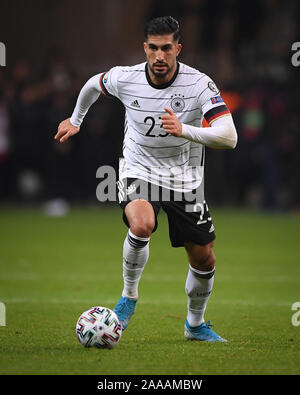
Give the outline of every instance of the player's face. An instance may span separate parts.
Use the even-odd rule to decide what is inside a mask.
[[[180,52],[182,47],[177,41],[174,41],[173,34],[167,35],[149,35],[147,40],[144,44],[144,49],[145,51],[150,73],[157,80],[163,82],[170,80],[175,72],[176,68],[176,59]]]

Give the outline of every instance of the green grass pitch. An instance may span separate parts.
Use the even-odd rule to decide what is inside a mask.
[[[183,336],[186,308],[185,282],[188,266],[184,249],[170,247],[167,220],[163,211],[159,215],[159,227],[150,240],[150,257],[139,287],[140,298],[136,312],[116,348],[112,350],[86,349],[80,345],[75,335],[75,324],[80,314],[92,306],[101,305],[113,308],[120,296],[122,288],[122,244],[127,230],[122,221],[120,208],[75,208],[63,218],[46,218],[39,209],[25,209],[1,208],[0,216],[0,300],[6,306],[6,326],[0,326],[0,374],[130,374],[135,375],[150,374],[195,375],[218,374],[300,374],[300,326],[292,326],[292,304],[300,301],[300,244],[299,240],[300,218],[291,214],[271,215],[239,210],[211,209],[217,235],[215,250],[217,261],[214,289],[208,304],[205,318],[212,321],[216,330],[228,343],[187,342]]]

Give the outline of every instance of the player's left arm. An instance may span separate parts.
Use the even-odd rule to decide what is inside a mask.
[[[161,117],[162,121],[162,125],[166,132],[177,137],[182,137],[192,141],[200,143],[211,148],[220,149],[234,149],[237,143],[237,132],[231,115],[229,111],[219,115],[210,121],[210,127],[197,127],[181,123],[175,113],[166,107],[165,111],[168,113]]]

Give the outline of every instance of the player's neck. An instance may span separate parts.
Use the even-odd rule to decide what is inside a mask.
[[[162,88],[168,86],[174,81],[177,76],[179,69],[179,64],[180,63],[176,62],[173,68],[167,75],[163,78],[156,77],[149,67],[148,63],[147,65],[146,63],[146,73],[147,79],[150,85],[158,88]]]

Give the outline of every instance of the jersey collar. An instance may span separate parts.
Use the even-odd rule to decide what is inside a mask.
[[[180,65],[178,61],[177,63],[177,67],[173,76],[171,80],[165,84],[157,85],[153,83],[150,77],[148,69],[148,64],[146,61],[145,68],[145,72],[147,80],[150,86],[156,89],[164,89],[172,85],[176,78],[179,72]]]

